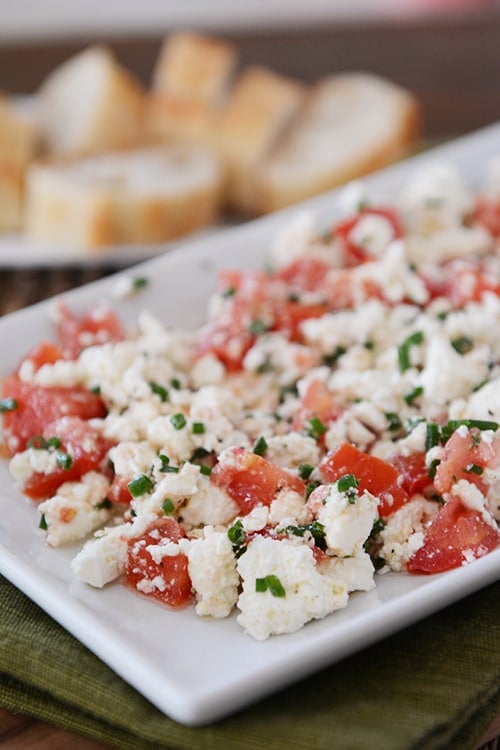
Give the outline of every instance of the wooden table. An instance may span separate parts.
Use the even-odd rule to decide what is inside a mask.
[[[500,9],[499,5],[468,17],[444,18],[437,22],[422,21],[415,24],[377,24],[335,25],[313,29],[261,33],[241,32],[227,35],[239,45],[243,64],[258,62],[308,82],[333,71],[355,69],[366,69],[389,77],[412,89],[419,97],[424,108],[426,137],[437,139],[470,131],[500,118]],[[32,93],[52,68],[92,40],[87,38],[39,43],[31,41],[0,45],[0,88],[13,93]],[[0,270],[0,315],[41,299],[93,280],[103,274],[102,269]],[[76,750],[103,750],[106,746],[33,720],[0,710],[0,750],[57,750],[70,746]],[[122,61],[147,83],[164,33],[162,29],[156,37],[119,39],[103,38],[98,40],[110,43]],[[483,737],[484,750],[498,750],[498,742],[494,739],[500,732],[500,718]]]

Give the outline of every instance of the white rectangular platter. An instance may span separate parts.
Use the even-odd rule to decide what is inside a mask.
[[[37,509],[19,493],[8,473],[6,462],[0,464],[0,571],[151,702],[174,720],[189,725],[207,724],[364,647],[500,578],[500,549],[464,567],[436,576],[380,575],[375,591],[353,594],[346,608],[293,634],[258,642],[245,635],[233,617],[220,621],[198,618],[192,607],[175,612],[133,594],[118,582],[98,591],[72,580],[69,564],[77,549],[50,549],[45,546],[43,533],[37,529]],[[186,245],[123,273],[150,279],[147,289],[135,297],[116,301],[115,307],[123,320],[132,322],[145,307],[170,325],[189,328],[202,322],[207,299],[214,289],[217,270],[222,267],[261,267],[274,235],[298,208],[294,208]],[[500,152],[500,123],[477,133],[371,176],[366,182],[370,193],[394,196],[411,171],[429,160],[450,160],[473,182],[477,177],[485,160]],[[0,319],[0,348],[5,354],[0,375],[13,369],[21,356],[35,343],[51,334],[46,302]],[[118,277],[112,277],[65,295],[70,307],[78,312],[110,296]],[[326,227],[333,203],[332,193],[307,202]]]

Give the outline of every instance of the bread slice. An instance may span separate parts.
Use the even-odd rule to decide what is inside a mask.
[[[325,191],[382,167],[402,156],[416,141],[420,133],[420,111],[417,101],[406,89],[373,74],[352,72],[327,77],[312,88],[300,117],[267,159],[261,161],[252,208],[256,214],[275,210]]]
[[[57,68],[44,82],[39,92],[39,114],[42,131],[49,155],[59,157],[73,157],[138,146],[141,140],[144,99],[143,88],[136,79],[117,62],[109,49],[99,46],[93,46],[76,55]]]
[[[168,36],[162,46],[153,74],[153,90],[159,93],[170,95],[211,106],[216,105],[225,94],[229,81],[237,61],[237,54],[235,48],[227,42],[214,38],[192,33],[179,33]]]
[[[226,97],[230,82],[237,60],[236,49],[231,45],[221,40],[192,33],[178,33],[170,36],[165,40],[153,73],[153,90],[146,99],[145,128],[148,139],[154,142],[168,142],[174,140],[184,140],[207,141],[213,124],[214,113]]]
[[[236,82],[231,95],[218,120],[214,133],[214,145],[224,161],[227,173],[226,200],[229,207],[245,214],[253,213],[255,201],[255,181],[260,167],[265,160],[276,141],[298,111],[303,101],[305,89],[302,85],[295,81],[258,66],[253,66],[244,70]]]
[[[36,241],[66,247],[96,249],[119,244],[161,242],[179,237],[211,223],[216,218],[220,202],[221,168],[213,152],[200,147],[177,144],[173,146],[144,149],[96,156],[58,165],[38,165],[31,168],[27,176],[27,196],[26,229],[28,235]]]
[[[22,218],[24,173],[27,166],[35,156],[38,144],[38,131],[34,122],[20,113],[15,104],[6,96],[0,96],[0,232],[14,231],[20,227]]]

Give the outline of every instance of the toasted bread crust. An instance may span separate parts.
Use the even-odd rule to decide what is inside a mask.
[[[100,156],[60,165],[36,165],[29,170],[27,178],[27,207],[26,228],[29,236],[38,241],[92,250],[111,245],[147,242],[160,242],[177,238],[213,222],[217,217],[220,200],[221,170],[213,154],[205,149],[177,145],[168,148],[146,149]]]
[[[363,73],[349,73],[326,78],[311,89],[302,112],[284,140],[279,144],[259,172],[254,200],[254,214],[267,213],[326,191],[384,166],[405,154],[418,138],[421,126],[421,113],[417,100],[406,90],[376,76]]]

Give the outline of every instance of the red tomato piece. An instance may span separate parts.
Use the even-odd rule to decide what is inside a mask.
[[[64,416],[76,416],[86,419],[105,416],[106,410],[104,403],[98,395],[80,387],[69,388],[61,387],[43,387],[22,382],[15,376],[10,376],[3,379],[2,388],[2,397],[15,399],[18,408],[3,413],[4,436],[7,448],[11,455],[25,449],[29,439],[34,436],[41,435],[47,425]]]
[[[423,278],[432,298],[442,296],[448,298],[454,308],[459,308],[470,302],[479,302],[487,291],[500,295],[500,285],[492,275],[486,273],[478,264],[461,260],[448,262],[443,268],[444,277],[439,283]]]
[[[481,491],[485,492],[485,486],[480,473],[476,473],[474,466],[483,469],[494,457],[494,449],[480,439],[480,432],[472,429],[465,434],[461,430],[457,430],[451,436],[445,445],[443,458],[437,467],[434,479],[434,485],[437,491],[442,494],[450,491],[453,484],[462,479],[475,484]]]
[[[359,211],[359,213],[340,222],[333,227],[333,235],[342,239],[344,245],[345,259],[345,264],[348,266],[356,265],[370,259],[370,256],[363,245],[356,243],[353,239],[351,234],[362,218],[369,216],[376,216],[384,218],[389,222],[392,232],[392,240],[402,237],[403,232],[400,220],[396,213],[393,209],[383,208],[366,208]]]
[[[280,489],[285,488],[304,494],[305,486],[303,480],[291,474],[284,469],[262,457],[243,448],[232,448],[231,453],[231,460],[226,462],[220,462],[212,469],[211,478],[215,485],[224,489],[237,504],[243,514],[248,514],[257,504],[269,505],[275,498]]]
[[[121,341],[124,337],[124,331],[115,313],[107,308],[95,308],[87,312],[80,318],[71,313],[62,303],[59,308],[58,333],[65,359],[76,359],[84,348],[109,342]]]
[[[489,199],[484,196],[480,196],[477,200],[476,207],[476,217],[480,224],[482,224],[493,237],[500,237],[500,200],[495,200]]]
[[[49,425],[43,432],[43,437],[47,439],[57,437],[60,441],[60,446],[57,450],[72,457],[71,464],[67,469],[60,466],[50,473],[36,473],[30,476],[23,488],[23,492],[30,497],[38,500],[52,496],[63,483],[78,480],[89,471],[105,471],[103,464],[108,451],[113,444],[90,426],[86,421],[78,417],[64,417]]]
[[[395,466],[399,473],[403,478],[402,486],[409,496],[422,492],[427,487],[432,484],[425,461],[425,453],[419,452],[405,456],[399,455],[395,456],[391,459],[391,463]]]
[[[285,332],[290,339],[294,341],[300,341],[302,338],[300,334],[300,325],[304,320],[321,317],[329,311],[328,304],[302,304],[299,302],[283,302],[276,304],[273,312],[274,324],[273,329]]]
[[[352,444],[344,443],[332,452],[328,454],[319,466],[321,477],[328,482],[333,482],[347,474],[352,474],[358,479],[360,491],[368,491],[379,499],[379,515],[385,518],[408,501],[408,494],[400,483],[401,475],[394,466],[378,458],[361,451]]]
[[[319,419],[326,428],[331,421],[338,418],[340,411],[335,402],[333,394],[330,392],[324,383],[318,380],[312,380],[308,385],[307,389],[301,399],[300,406],[294,418],[293,425],[293,430],[300,430],[306,427],[309,420],[314,417]]]
[[[188,570],[188,557],[183,553],[172,556],[164,556],[160,563],[156,562],[148,550],[147,546],[160,544],[163,540],[177,542],[186,534],[174,518],[163,518],[155,521],[148,527],[145,533],[128,541],[126,568],[126,579],[128,584],[139,591],[155,598],[173,607],[180,607],[191,599],[192,586]]]
[[[425,535],[423,546],[418,549],[408,561],[408,571],[415,573],[437,573],[458,567],[469,561],[469,554],[476,558],[486,555],[500,543],[500,533],[481,516],[479,512],[465,507],[458,497],[452,497],[442,508],[432,522]]]
[[[282,280],[293,290],[302,291],[315,291],[320,288],[329,269],[329,265],[318,259],[302,256],[287,266],[276,273],[275,278]]]
[[[29,359],[32,363],[35,371],[39,370],[44,364],[51,364],[63,358],[63,353],[61,347],[49,341],[42,341],[33,348],[26,357],[23,358],[23,361]]]
[[[112,481],[108,494],[109,500],[114,503],[119,503],[129,506],[132,496],[128,488],[128,484],[131,478],[127,478],[122,476],[115,476]]]
[[[244,356],[256,339],[256,324],[260,325],[264,320],[272,326],[272,312],[268,299],[268,286],[269,280],[262,272],[247,272],[227,270],[219,276],[219,286],[224,298],[220,309],[203,330],[198,349],[199,356],[212,352],[225,366],[228,371],[236,371],[241,369]]]

